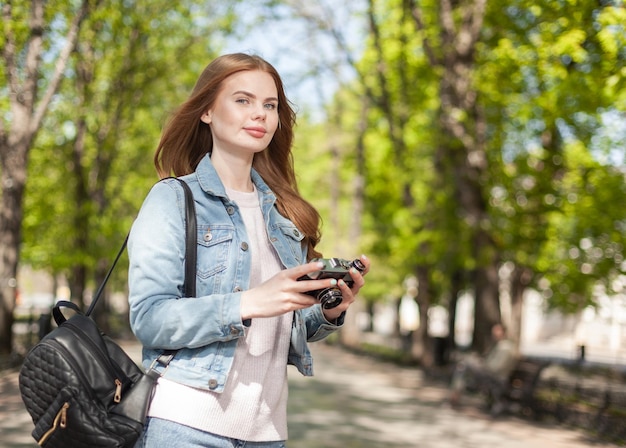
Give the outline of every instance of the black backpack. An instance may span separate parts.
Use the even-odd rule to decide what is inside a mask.
[[[64,306],[78,311],[76,305],[70,302],[58,302],[53,311],[58,327],[42,339],[28,354],[20,371],[19,382],[22,398],[35,424],[32,435],[41,447],[132,447],[141,433],[154,384],[159,375],[153,370],[144,373],[113,340],[100,332],[95,323],[89,316],[79,313],[66,320],[60,311]]]
[[[48,334],[28,352],[19,374],[19,385],[22,399],[35,425],[32,435],[41,447],[52,448],[132,447],[141,433],[156,381],[160,375],[154,370],[144,371],[109,337],[100,331],[90,316],[116,264],[126,247],[126,239],[111,268],[95,295],[87,311],[83,315],[73,302],[59,301],[53,309],[53,315],[58,327]],[[196,219],[193,197],[186,183],[178,179],[184,188],[186,200],[186,264],[184,291],[186,297],[195,297],[196,235]],[[168,351],[158,361],[165,365],[172,359],[175,352]],[[70,308],[77,313],[67,320],[62,312],[62,308]]]

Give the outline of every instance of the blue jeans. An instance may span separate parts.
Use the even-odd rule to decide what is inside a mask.
[[[266,442],[248,442],[216,435],[163,419],[148,417],[143,431],[135,445],[134,448],[163,448],[167,447],[186,448],[286,448],[285,441]]]

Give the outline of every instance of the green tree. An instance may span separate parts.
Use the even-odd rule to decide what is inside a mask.
[[[603,165],[595,160],[582,143],[569,145],[566,151],[567,171],[560,188],[563,199],[560,213],[551,214],[547,231],[549,236],[547,243],[542,248],[536,266],[537,277],[536,283],[551,307],[568,312],[578,312],[587,306],[597,304],[598,286],[603,294],[622,293],[621,283],[616,281],[626,273],[623,249],[626,245],[626,218],[619,205],[626,202],[626,169]]]
[[[445,1],[421,5],[410,1],[417,32],[422,38],[422,44],[432,67],[439,73],[439,114],[435,129],[439,132],[436,156],[438,171],[444,183],[450,186],[449,196],[456,209],[456,213],[448,217],[460,221],[459,231],[469,245],[459,254],[468,260],[460,264],[470,275],[469,280],[473,289],[475,301],[473,343],[474,348],[483,351],[491,341],[490,327],[501,320],[498,277],[499,253],[490,220],[486,186],[489,174],[485,129],[485,118],[481,113],[478,101],[480,95],[475,80],[477,68],[476,59],[478,45],[481,40],[487,2],[483,0],[453,2]],[[449,271],[453,278],[459,274]]]
[[[151,157],[157,144],[161,127],[170,111],[188,95],[198,74],[219,49],[217,45],[209,46],[209,35],[219,39],[224,30],[230,29],[228,13],[230,5],[212,8],[216,15],[208,22],[197,15],[198,1],[160,1],[142,2],[113,1],[104,6],[89,19],[71,61],[72,70],[42,134],[41,143],[29,168],[35,174],[47,170],[50,176],[33,176],[27,191],[29,218],[25,223],[25,261],[68,279],[73,300],[81,305],[88,290],[101,282],[115,253],[128,231],[143,198],[156,179]],[[119,268],[114,278],[125,279],[125,269]],[[61,211],[59,220],[50,222],[49,216]],[[107,322],[101,321],[101,327],[106,328]],[[105,318],[110,313],[97,313]]]
[[[76,44],[81,26],[91,10],[97,6],[98,2],[86,0],[65,9],[48,5],[42,0],[5,2],[2,7],[2,37],[0,41],[3,69],[0,85],[4,93],[0,115],[0,186],[1,190],[0,215],[0,353],[9,353],[12,348],[12,327],[16,293],[16,279],[19,262],[24,191],[27,179],[27,165],[28,157],[44,117],[63,79],[70,55]],[[60,45],[53,43],[58,39]]]
[[[383,281],[370,274],[368,288],[380,295],[399,286],[403,275],[414,272],[420,280],[423,312],[439,296],[448,298],[452,312],[460,288],[473,288],[477,303],[474,344],[479,349],[489,343],[489,326],[500,319],[499,270],[503,263],[513,262],[513,305],[519,308],[523,291],[543,278],[538,264],[556,231],[549,229],[556,217],[568,210],[562,206],[569,193],[565,181],[572,166],[566,139],[571,136],[592,151],[593,134],[599,131],[599,118],[623,102],[623,10],[609,3],[601,5],[586,1],[573,4],[512,2],[503,5],[466,2],[396,2],[368,3],[369,36],[363,56],[357,64],[357,82],[347,87],[356,96],[338,95],[347,134],[355,128],[359,95],[368,99],[368,124],[365,136],[365,208],[363,241],[381,261]],[[418,89],[407,87],[406,79],[419,80]],[[411,12],[412,28],[407,30],[407,11]],[[606,234],[611,235],[609,219],[604,221]],[[590,286],[600,278],[585,276]],[[611,200],[619,200],[621,192],[617,189]],[[617,255],[612,268],[620,263]],[[616,253],[613,247],[603,253]]]
[[[619,49],[624,41],[624,10],[609,2],[599,4],[590,1],[568,2],[519,2],[493,7],[488,11],[485,43],[479,55],[480,72],[477,80],[482,92],[481,103],[489,125],[490,157],[490,200],[492,219],[504,262],[512,263],[511,298],[516,318],[513,323],[514,334],[518,334],[523,292],[529,285],[540,289],[546,284],[544,273],[549,272],[554,282],[554,272],[563,271],[568,262],[564,257],[567,251],[560,250],[557,263],[555,247],[568,245],[558,241],[567,234],[562,226],[583,212],[587,216],[602,203],[600,194],[588,199],[595,205],[584,211],[577,205],[571,206],[572,191],[577,189],[571,179],[584,180],[570,172],[579,170],[579,162],[573,163],[572,154],[583,152],[591,160],[594,136],[603,128],[601,121],[608,111],[623,108],[624,70],[624,51]],[[599,278],[570,269],[559,292],[545,291],[550,303],[565,311],[577,310],[594,301],[589,291]],[[610,222],[595,214],[597,221],[605,223],[604,232],[612,234]],[[583,239],[588,230],[577,226],[579,233],[566,238]],[[619,200],[620,188],[609,194],[613,200]],[[611,167],[595,167],[610,177]],[[580,288],[569,289],[564,286],[570,282],[578,284]]]

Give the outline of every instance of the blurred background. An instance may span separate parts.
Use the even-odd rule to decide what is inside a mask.
[[[294,155],[301,192],[318,208],[324,219],[322,250],[325,256],[352,259],[365,252],[373,263],[366,287],[340,338],[343,344],[355,347],[382,346],[424,366],[442,363],[452,348],[483,350],[489,346],[491,324],[502,321],[523,353],[626,365],[626,9],[622,0],[425,0],[282,1],[70,0],[53,2],[16,0],[2,3],[0,79],[0,354],[22,354],[49,325],[49,309],[57,299],[70,299],[85,306],[108,268],[156,176],[151,159],[169,113],[186,98],[201,70],[218,54],[240,51],[259,54],[278,67],[298,114]],[[96,314],[103,329],[120,337],[129,336],[126,300],[126,258],[122,258]]]

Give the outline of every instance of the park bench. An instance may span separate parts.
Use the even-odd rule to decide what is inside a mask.
[[[599,375],[593,375],[593,367],[561,363],[562,367],[568,369],[566,373],[556,376],[546,375],[537,387],[539,392],[534,397],[536,412],[541,420],[547,419],[590,431],[596,436],[604,440],[623,443],[626,439],[626,380],[626,375],[608,371]]]
[[[535,393],[542,371],[551,363],[547,361],[523,358],[519,359],[505,384],[500,397],[500,401],[504,408],[496,408],[496,399],[490,391],[499,390],[491,385],[487,385],[486,392],[486,397],[488,409],[494,414],[499,414],[504,411],[512,411],[516,406],[516,410],[527,416],[533,415],[536,411],[535,402]]]
[[[601,440],[623,445],[626,440],[626,376],[626,371],[615,370],[607,367],[600,368],[575,361],[557,359],[549,360],[534,358],[521,358],[510,375],[502,396],[505,411],[538,421],[559,423],[586,430]],[[489,384],[481,386],[481,392],[486,398],[488,409],[493,410],[494,397],[489,394]]]
[[[551,362],[521,358],[518,362],[516,366],[509,377],[509,384],[505,394],[505,399],[512,403],[518,403],[521,407],[522,412],[525,414],[535,412],[535,394],[538,382],[542,372]]]

